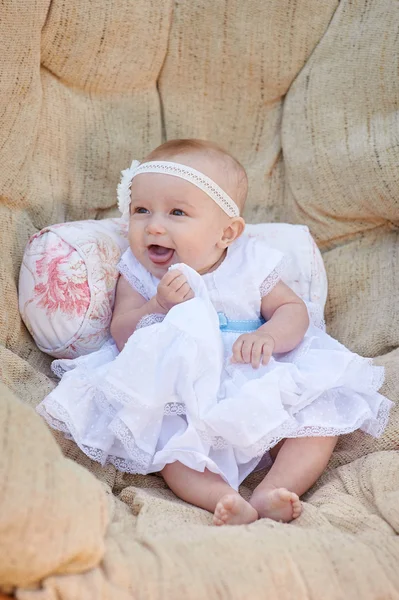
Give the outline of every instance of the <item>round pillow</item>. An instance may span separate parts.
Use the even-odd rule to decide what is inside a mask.
[[[23,321],[40,349],[44,352],[56,358],[75,358],[98,349],[110,335],[109,328],[114,302],[115,287],[118,277],[117,264],[121,255],[128,247],[126,222],[116,218],[98,221],[92,220],[65,223],[47,227],[31,237],[25,249],[20,272],[19,285],[19,308]]]
[[[110,336],[109,327],[112,315],[116,282],[119,276],[117,265],[121,255],[128,248],[126,220],[118,219],[92,220],[66,223],[47,227],[30,238],[25,250],[21,267],[19,285],[19,307],[23,321],[40,349],[55,358],[74,358],[98,350]],[[313,322],[323,326],[323,314],[327,293],[327,280],[322,257],[306,226],[272,223],[246,226],[246,235],[264,237],[270,246],[288,255],[289,262],[282,279],[301,297],[308,302]]]

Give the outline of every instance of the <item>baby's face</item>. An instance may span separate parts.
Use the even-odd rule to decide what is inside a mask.
[[[153,173],[143,173],[133,179],[131,189],[131,210],[129,228],[129,241],[132,252],[142,265],[156,277],[160,279],[172,264],[185,263],[200,273],[206,273],[221,259],[227,245],[223,241],[224,232],[231,219],[221,209],[207,194],[189,182],[170,175]]]

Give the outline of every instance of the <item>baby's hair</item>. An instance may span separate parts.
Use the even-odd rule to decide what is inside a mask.
[[[236,190],[236,197],[234,198],[240,209],[243,209],[247,197],[248,187],[248,181],[246,172],[244,168],[238,160],[228,152],[213,142],[197,139],[177,139],[168,141],[154,149],[144,160],[143,162],[165,159],[171,159],[181,155],[188,154],[192,155],[204,153],[223,161],[225,167],[228,171],[232,170],[235,177],[234,186]]]

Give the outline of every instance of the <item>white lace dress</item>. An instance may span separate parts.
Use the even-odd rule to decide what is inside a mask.
[[[62,376],[61,382],[39,405],[38,410],[51,426],[70,436],[89,457],[104,464],[110,462],[123,471],[145,474],[159,471],[168,463],[178,461],[200,472],[206,468],[221,475],[234,489],[268,454],[268,450],[285,437],[330,436],[348,433],[359,428],[374,436],[379,436],[386,426],[391,402],[378,393],[384,374],[382,368],[373,366],[371,360],[359,357],[325,333],[319,323],[310,325],[303,341],[293,352],[273,356],[268,365],[255,370],[249,365],[237,365],[230,362],[232,345],[239,335],[240,321],[244,332],[260,318],[261,297],[269,293],[278,281],[284,267],[284,256],[257,238],[242,237],[231,246],[224,261],[217,270],[202,277],[185,265],[174,266],[185,272],[196,298],[172,308],[163,320],[158,316],[145,317],[120,354],[113,342],[106,343],[98,352],[73,360],[58,360],[53,363],[54,371]],[[127,250],[120,263],[120,272],[138,292],[148,299],[155,294],[158,282]],[[229,331],[231,321],[236,331]]]

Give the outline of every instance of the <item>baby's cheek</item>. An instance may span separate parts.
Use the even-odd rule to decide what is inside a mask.
[[[141,245],[142,237],[142,233],[135,223],[133,226],[132,221],[129,227],[129,235],[128,233],[129,244],[131,248],[139,247]]]
[[[182,253],[185,258],[185,261],[194,267],[201,261],[203,254],[203,249],[200,244],[197,240],[193,240],[193,238],[187,237]]]

